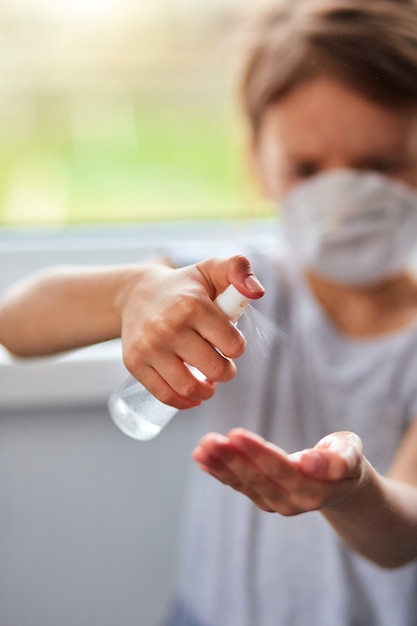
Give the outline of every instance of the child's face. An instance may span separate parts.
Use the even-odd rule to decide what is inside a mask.
[[[253,146],[254,163],[262,186],[268,198],[277,202],[296,184],[317,173],[341,168],[375,171],[401,180],[417,188],[417,110],[401,110],[383,107],[366,99],[348,87],[329,78],[321,77],[299,85],[284,98],[267,109],[261,121],[260,128]]]

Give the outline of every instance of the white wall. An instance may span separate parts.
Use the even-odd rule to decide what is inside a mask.
[[[169,604],[175,581],[175,549],[179,517],[191,452],[203,425],[191,421],[189,415],[179,414],[155,440],[145,443],[132,440],[120,433],[110,420],[105,407],[74,407],[65,409],[11,412],[3,411],[0,420],[0,620],[1,626],[156,626],[160,624]]]

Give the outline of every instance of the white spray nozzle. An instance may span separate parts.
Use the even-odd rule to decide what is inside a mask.
[[[251,299],[244,296],[231,284],[229,287],[214,300],[215,304],[220,308],[220,310],[226,314],[232,322],[236,322],[242,314],[247,305],[250,303]]]

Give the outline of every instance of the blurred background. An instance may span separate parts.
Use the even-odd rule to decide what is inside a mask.
[[[0,6],[0,226],[13,226],[126,223],[146,220],[259,217],[269,212],[253,193],[242,155],[242,134],[236,110],[234,63],[234,35],[244,8],[256,5],[256,0],[41,0],[2,0]]]
[[[258,232],[261,237],[271,234],[270,209],[259,201],[242,154],[243,133],[236,106],[235,33],[244,9],[258,0],[0,0],[0,289],[32,271],[54,264],[132,263],[167,245],[210,244],[213,254],[237,241],[236,235]],[[56,357],[31,360],[13,359],[0,345],[0,626],[161,626],[175,594],[177,574],[177,549],[183,498],[191,463],[191,452],[206,426],[186,412],[177,416],[153,443],[140,444],[121,434],[110,419],[106,400],[126,376],[118,340]]]

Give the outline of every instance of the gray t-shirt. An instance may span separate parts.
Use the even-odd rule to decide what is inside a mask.
[[[172,623],[181,626],[413,626],[417,623],[417,562],[395,570],[384,570],[346,549],[319,512],[314,512],[288,518],[260,511],[244,496],[224,486],[195,468],[192,472],[179,580],[179,612]],[[290,452],[313,446],[323,435],[339,430],[353,430],[363,439],[366,456],[380,472],[386,471],[408,424],[417,416],[417,326],[379,339],[359,340],[344,337],[332,326],[300,277],[281,256],[247,251],[248,255],[266,290],[266,295],[253,306],[286,333],[279,341],[268,338],[263,350],[250,350],[251,342],[257,342],[250,313],[241,319],[239,326],[246,335],[250,347],[237,362],[238,372],[234,380],[219,387],[214,397],[197,410],[207,419],[207,430],[225,432],[236,426],[242,426],[260,434]]]

